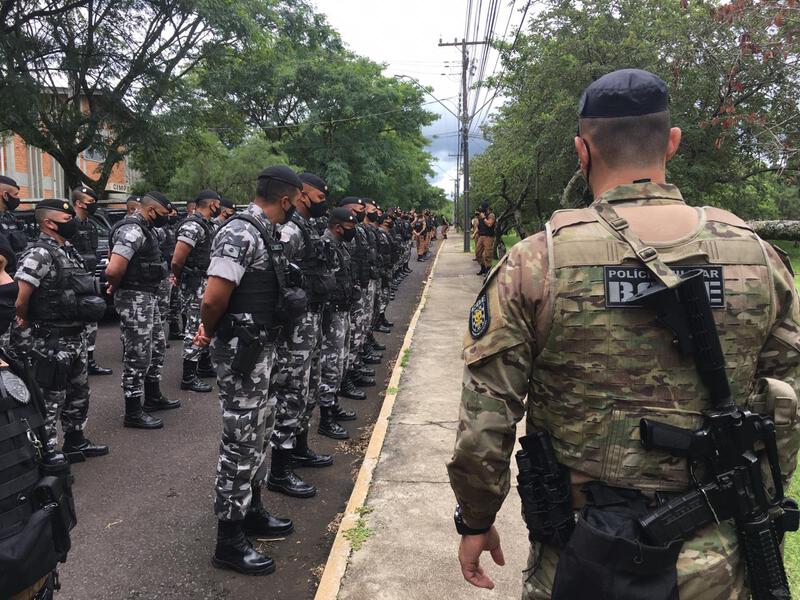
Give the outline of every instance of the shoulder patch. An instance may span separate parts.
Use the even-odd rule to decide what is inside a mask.
[[[487,297],[486,292],[482,291],[475,302],[470,309],[469,324],[469,328],[470,334],[473,339],[478,339],[484,335],[490,326],[490,320],[489,303]]]
[[[234,260],[239,260],[244,254],[246,250],[244,247],[230,243],[223,243],[221,250],[222,256],[226,258],[230,258]]]

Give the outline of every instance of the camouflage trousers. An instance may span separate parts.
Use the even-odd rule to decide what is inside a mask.
[[[262,352],[253,371],[246,376],[235,373],[230,369],[239,339],[234,338],[225,343],[216,338],[211,343],[211,355],[218,366],[217,377],[223,424],[216,475],[214,511],[218,519],[233,521],[244,519],[251,502],[253,489],[260,485],[266,476],[265,456],[275,419],[275,401],[269,395],[270,377],[274,362],[275,346],[270,343]]]
[[[123,348],[123,363],[122,386],[125,399],[143,396],[143,381],[160,381],[165,353],[165,336],[159,306],[159,296],[155,293],[133,290],[120,289],[115,292],[114,301],[120,320],[121,337]]]
[[[193,343],[194,336],[198,330],[200,323],[200,306],[206,285],[206,279],[202,278],[200,281],[194,280],[194,283],[190,282],[182,282],[180,288],[181,310],[184,314],[186,319],[185,323],[183,345],[183,359],[194,362],[198,361],[201,353],[201,349]]]
[[[739,555],[735,532],[730,522],[724,522],[719,526],[708,527],[705,534],[684,542],[677,564],[679,596],[680,600],[747,600],[750,596],[745,583],[744,565]],[[559,558],[558,550],[551,546],[536,543],[531,546],[526,570],[522,573],[524,577],[522,600],[549,600]]]
[[[95,349],[96,341],[98,330],[98,323],[96,322],[86,324],[85,334],[87,349],[87,353],[93,353]]]
[[[373,318],[376,292],[378,282],[375,280],[370,280],[366,289],[362,288],[362,295],[360,300],[355,304],[351,310],[351,333],[348,357],[347,369],[360,365],[360,359],[359,354],[362,349],[373,322]]]
[[[348,359],[350,330],[350,311],[338,311],[329,306],[324,312],[322,325],[323,335],[321,359],[321,372],[319,390],[319,406],[333,406],[346,369]]]
[[[66,377],[61,386],[55,387],[42,387],[43,396],[47,409],[45,424],[48,448],[52,450],[57,447],[57,421],[60,419],[64,433],[83,430],[86,425],[89,407],[90,389],[88,379],[86,342],[83,333],[74,336],[51,338],[36,335],[32,336],[32,353],[35,369],[43,360],[46,364],[56,362],[66,371]]]
[[[157,302],[158,306],[158,313],[160,317],[162,325],[162,329],[165,334],[168,330],[169,310],[170,299],[173,287],[168,278],[160,283],[162,284],[159,286]]]
[[[303,431],[305,415],[311,413],[316,405],[320,378],[320,354],[322,346],[321,310],[309,310],[303,316],[296,320],[292,328],[284,332],[276,347],[275,366],[272,373],[269,393],[276,404],[276,420],[271,442],[274,448],[290,449],[294,447],[296,436]]]
[[[384,286],[382,281],[377,282],[380,284],[376,291],[375,305],[372,322],[373,327],[376,324],[380,314],[384,312],[388,306],[390,298],[390,290],[388,278]]]

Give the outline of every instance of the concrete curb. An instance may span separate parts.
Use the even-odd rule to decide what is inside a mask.
[[[345,574],[351,550],[350,542],[344,537],[344,533],[356,526],[359,516],[356,510],[362,506],[366,499],[387,433],[389,418],[394,408],[397,392],[390,393],[389,390],[397,388],[404,368],[401,364],[403,355],[410,346],[416,326],[426,302],[428,290],[434,275],[441,251],[445,240],[441,240],[427,281],[422,291],[420,301],[411,319],[402,345],[400,349],[389,382],[380,413],[375,423],[366,452],[323,572],[314,600],[337,600],[342,578]]]

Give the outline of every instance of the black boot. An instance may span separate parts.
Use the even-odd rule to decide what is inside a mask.
[[[143,411],[140,397],[125,398],[125,415],[123,423],[124,427],[144,429],[158,429],[163,427],[163,423],[162,419],[154,417]]]
[[[318,429],[318,434],[334,439],[340,440],[349,438],[349,435],[346,429],[336,422],[333,411],[331,407],[320,406],[320,419]]]
[[[379,316],[379,322],[383,324],[386,327],[390,328],[394,327],[394,323],[390,322],[386,319],[385,313],[381,313]]]
[[[488,274],[488,269],[484,266],[482,266],[480,270],[476,275],[481,276],[486,274],[487,272]]]
[[[295,448],[292,450],[291,457],[293,467],[312,467],[319,468],[333,465],[333,456],[329,454],[319,454],[312,450],[308,445],[308,431],[297,435]]]
[[[197,363],[190,360],[183,360],[183,374],[180,386],[180,390],[187,390],[195,392],[204,393],[210,392],[212,390],[212,386],[200,380],[197,376]]]
[[[361,357],[364,363],[374,365],[381,364],[382,360],[379,356],[372,354],[362,354]]]
[[[183,329],[180,324],[178,320],[174,319],[169,321],[169,327],[168,340],[181,340],[184,338],[184,334]]]
[[[201,378],[216,377],[216,372],[207,351],[200,352],[200,359],[197,364],[196,375]]]
[[[386,350],[386,346],[379,343],[377,341],[374,337],[373,333],[369,331],[367,338],[372,350],[382,351]]]
[[[356,411],[352,410],[347,410],[342,408],[339,403],[338,398],[335,398],[335,402],[331,409],[335,420],[340,422],[343,421],[353,421],[357,419],[357,415]]]
[[[84,437],[83,431],[73,431],[65,433],[62,450],[67,456],[71,463],[72,461],[71,454],[79,454],[85,458],[95,457],[107,455],[110,452],[108,446],[104,445],[95,444]],[[83,462],[79,458],[76,462]]]
[[[356,387],[372,387],[376,385],[376,380],[371,377],[362,376],[354,373],[351,380]]]
[[[391,329],[379,321],[373,328],[373,332],[374,331],[382,333],[390,333]]]
[[[87,366],[88,375],[94,376],[97,375],[108,375],[113,374],[113,370],[109,368],[102,367],[97,364],[94,358],[94,351],[88,353]]]
[[[356,400],[366,400],[366,393],[357,388],[353,380],[351,372],[348,372],[345,376],[340,386],[339,394],[344,397]]]
[[[217,568],[225,568],[249,575],[266,575],[274,572],[276,567],[273,559],[256,551],[244,534],[243,521],[219,521],[216,547],[211,561]]]
[[[353,370],[355,373],[361,376],[366,377],[375,377],[376,373],[375,369],[368,367],[364,366]]]
[[[181,405],[181,400],[171,400],[164,396],[160,389],[160,385],[159,381],[145,381],[144,387],[145,391],[145,397],[143,407],[144,411],[149,412],[154,412],[162,410],[178,409]]]
[[[290,496],[300,498],[308,498],[316,495],[316,488],[312,485],[308,484],[295,474],[291,466],[291,458],[292,450],[280,449],[273,449],[270,470],[267,480],[267,488],[272,491],[278,492]]]
[[[270,537],[282,537],[290,534],[294,531],[293,522],[289,519],[273,516],[263,507],[260,484],[253,483],[252,497],[250,506],[242,523],[244,533],[248,535],[254,535]]]

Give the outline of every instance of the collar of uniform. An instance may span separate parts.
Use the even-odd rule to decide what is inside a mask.
[[[299,211],[295,210],[292,215],[291,220],[299,224],[308,224],[309,221],[302,215],[301,215]]]
[[[134,211],[136,212],[132,213],[131,217],[137,220],[142,224],[148,229],[152,229],[153,228],[152,224],[148,222],[145,218],[139,211]]]
[[[66,239],[63,244],[59,244],[57,240],[52,237],[40,232],[37,242],[50,244],[56,248],[62,248],[72,246]]]
[[[274,235],[276,234],[277,229],[266,216],[263,211],[259,206],[252,202],[246,207],[245,211],[253,215],[264,225],[266,229]]]
[[[660,184],[649,182],[644,183],[636,183],[619,185],[603,194],[596,202],[616,203],[659,204],[665,202],[670,204],[675,203],[683,203],[684,199],[676,186],[669,184]],[[655,200],[661,202],[650,202]]]

